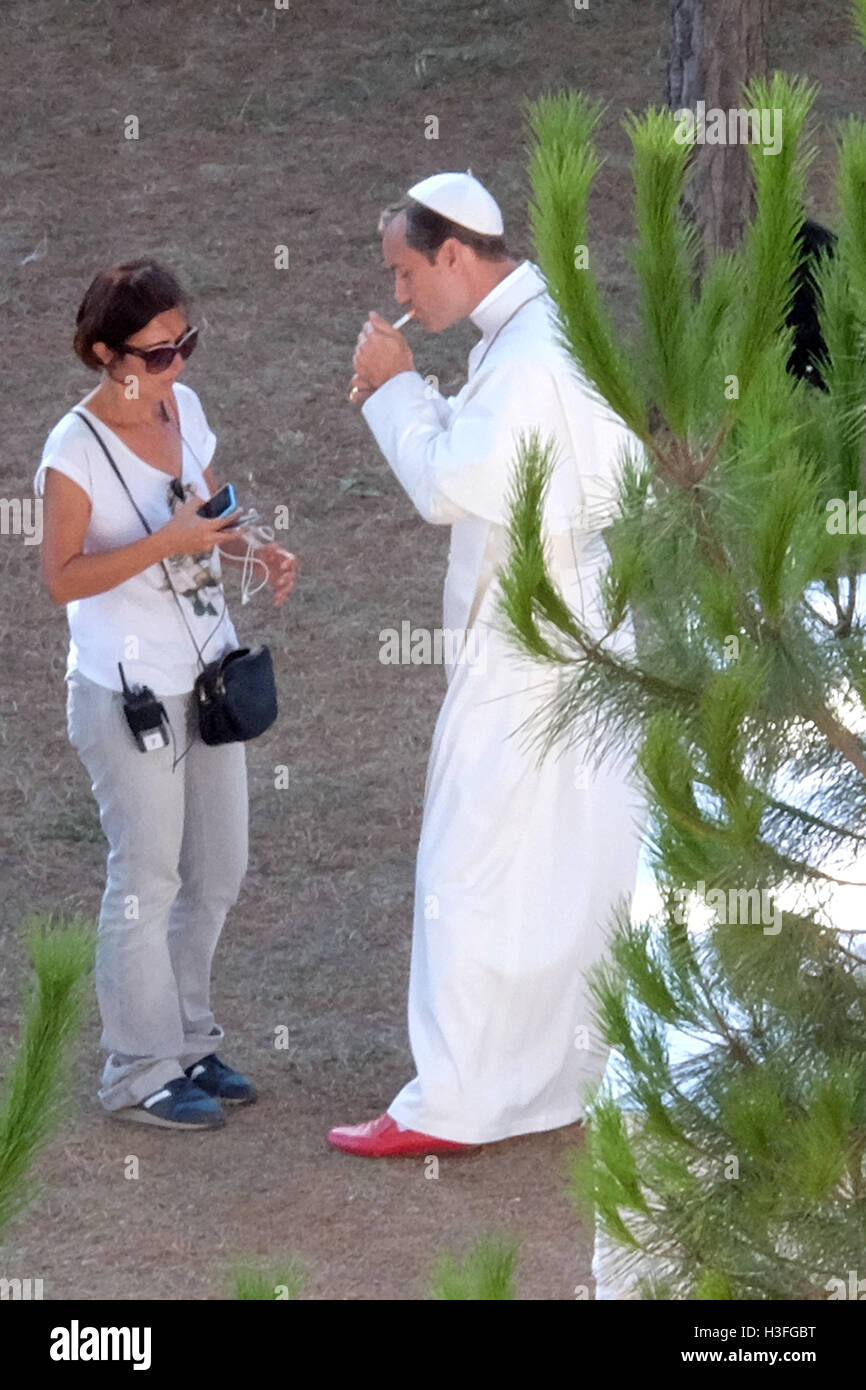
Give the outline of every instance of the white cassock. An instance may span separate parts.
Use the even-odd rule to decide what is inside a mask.
[[[590,766],[592,752],[554,750],[541,764],[518,727],[550,696],[561,674],[522,656],[505,637],[497,614],[496,569],[507,560],[508,497],[519,434],[538,429],[559,451],[544,516],[552,576],[565,599],[595,633],[601,634],[598,581],[609,557],[599,528],[610,521],[615,476],[623,447],[635,443],[622,424],[595,401],[558,340],[555,308],[538,268],[525,261],[496,286],[470,316],[483,335],[469,355],[467,385],[448,401],[433,391],[417,372],[401,372],[366,401],[362,412],[390,466],[425,521],[452,526],[444,595],[444,632],[466,632],[464,659],[446,661],[447,692],[437,720],[429,760],[416,873],[408,1023],[417,1073],[387,1109],[406,1128],[459,1142],[482,1143],[567,1125],[584,1114],[586,1088],[600,1079],[607,1053],[594,1025],[585,972],[602,956],[614,904],[633,890],[643,817],[642,801],[622,762]],[[622,632],[618,646],[628,651],[632,633]]]

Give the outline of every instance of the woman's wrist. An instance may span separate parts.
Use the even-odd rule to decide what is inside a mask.
[[[166,528],[164,527],[156,531],[146,538],[153,556],[151,563],[161,562],[167,558],[172,552],[171,548],[166,543],[166,539],[163,533]]]

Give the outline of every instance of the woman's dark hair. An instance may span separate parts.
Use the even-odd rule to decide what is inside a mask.
[[[93,352],[93,343],[102,342],[119,352],[126,341],[159,314],[171,309],[188,307],[188,299],[174,275],[162,265],[149,259],[140,259],[119,264],[97,275],[88,288],[77,313],[74,350],[87,367],[98,370],[104,365]]]
[[[508,253],[504,236],[483,235],[463,226],[412,199],[407,198],[383,211],[379,220],[379,234],[401,212],[406,212],[406,225],[405,238],[409,247],[420,252],[432,263],[444,242],[452,237],[472,249],[479,258],[486,260],[498,260],[507,258]]]

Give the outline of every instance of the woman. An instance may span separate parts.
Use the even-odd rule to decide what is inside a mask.
[[[250,1103],[257,1094],[249,1081],[220,1059],[215,1050],[224,1035],[210,1008],[210,964],[227,912],[238,896],[247,863],[247,791],[244,743],[205,746],[198,735],[191,693],[200,665],[239,645],[224,601],[217,545],[226,553],[245,553],[244,537],[225,535],[232,518],[204,519],[197,510],[219,488],[210,465],[216,442],[195,392],[176,381],[198,337],[183,291],[172,273],[151,260],[137,260],[100,273],[87,290],[76,319],[75,352],[87,366],[102,373],[101,383],[48,436],[34,486],[44,496],[42,566],[50,598],[66,605],[71,636],[67,668],[69,737],[90,775],[109,849],[96,961],[96,979],[107,1057],[99,1097],[106,1110],[119,1118],[183,1129],[213,1128],[224,1123],[221,1102]],[[163,706],[168,720],[139,744],[124,716],[123,681],[132,689],[148,687]],[[257,551],[278,604],[294,587],[296,558],[273,544]]]

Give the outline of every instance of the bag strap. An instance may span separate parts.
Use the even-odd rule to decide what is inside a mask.
[[[118,480],[123,488],[139,519],[148,534],[153,534],[153,530],[139,508],[128,486],[103,439],[90,420],[80,410],[74,410],[73,413],[83,420],[97,440]]]
[[[86,424],[102,449],[114,473],[121,485],[145,530],[149,535],[153,535],[153,530],[140,510],[127,484],[100,433],[86,416],[75,408],[72,412]],[[200,650],[188,622],[179,597],[172,583],[168,568],[163,559],[160,563],[186,629],[196,653],[197,659],[201,670],[205,670],[205,664]]]

